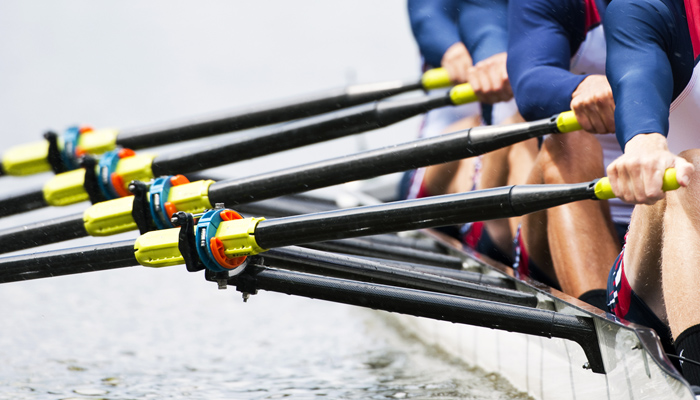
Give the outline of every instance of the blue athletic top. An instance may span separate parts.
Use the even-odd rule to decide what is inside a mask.
[[[616,102],[616,135],[622,148],[633,137],[638,134],[657,132],[667,136],[669,127],[669,108],[671,103],[683,90],[691,78],[697,54],[693,49],[683,0],[613,0],[607,10],[604,25],[608,52],[607,57],[606,71]]]
[[[521,115],[528,121],[545,118],[570,109],[571,95],[587,75],[578,75],[569,71],[572,57],[575,55],[589,30],[599,25],[606,6],[606,1],[582,0],[511,0],[509,4],[509,40],[507,65],[510,82]]]
[[[427,64],[434,66],[440,66],[443,55],[450,46],[460,41],[464,43],[475,63],[507,50],[507,0],[408,0],[408,10],[412,30],[421,52]]]

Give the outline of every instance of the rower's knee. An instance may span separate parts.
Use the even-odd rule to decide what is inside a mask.
[[[540,158],[545,183],[573,183],[586,181],[602,177],[604,172],[602,147],[594,135],[581,131],[563,134],[551,135],[545,139],[540,154]]]

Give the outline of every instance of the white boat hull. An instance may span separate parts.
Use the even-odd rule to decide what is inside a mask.
[[[607,315],[550,288],[544,291],[531,285],[531,281],[517,281],[518,289],[537,293],[558,311],[567,314],[590,316],[594,318],[606,374],[595,373],[583,366],[587,364],[586,355],[579,344],[569,340],[535,336],[392,313],[378,312],[405,333],[417,337],[426,344],[437,348],[471,366],[480,368],[487,372],[500,374],[518,390],[540,400],[618,399],[623,400],[662,399],[695,399],[688,385],[669,364],[653,331],[631,324],[624,324]],[[487,265],[463,253],[468,259],[468,264],[476,265],[491,275],[498,274],[507,277],[506,273],[500,273],[498,265]]]

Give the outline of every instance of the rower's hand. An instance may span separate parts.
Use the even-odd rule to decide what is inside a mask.
[[[662,190],[663,177],[665,170],[672,167],[676,169],[676,179],[681,186],[685,187],[689,184],[690,176],[694,170],[694,166],[683,158],[675,155],[668,150],[666,138],[658,133],[638,134],[628,141],[625,147],[625,153],[608,166],[607,172],[613,192],[617,197],[626,202],[640,204],[653,204],[666,196]]]
[[[456,84],[466,83],[468,78],[467,70],[472,67],[473,61],[468,51],[462,42],[457,42],[448,48],[444,54],[441,61],[441,66],[446,69],[451,81]]]
[[[579,123],[583,129],[591,133],[603,134],[615,132],[615,121],[614,116],[615,106],[612,91],[605,75],[590,75],[583,80],[572,94],[572,98],[570,106],[574,112]]]
[[[506,67],[507,54],[503,52],[494,55],[486,59],[481,61],[468,70],[468,81],[471,85],[480,102],[491,104],[509,100],[513,97],[512,91],[508,77]]]

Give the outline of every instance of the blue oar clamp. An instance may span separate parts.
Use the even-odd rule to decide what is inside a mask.
[[[120,159],[119,154],[120,148],[106,153],[101,157],[98,166],[98,184],[104,195],[108,200],[119,198],[118,194],[114,190],[112,186],[111,177],[115,171]]]
[[[77,152],[79,141],[81,133],[81,129],[77,126],[74,126],[67,128],[63,135],[63,147],[61,151],[61,158],[67,170],[72,170],[76,169],[80,166],[79,164]]]
[[[182,175],[174,175],[156,178],[151,185],[149,197],[150,209],[153,221],[158,229],[166,229],[175,227],[170,220],[178,210],[175,205],[169,201],[170,191],[172,187],[190,183],[188,179]]]
[[[77,126],[71,126],[64,132],[62,140],[63,141],[62,146],[58,142],[59,138],[54,134],[57,146],[53,146],[49,137],[46,138],[50,141],[49,152],[49,162],[52,163],[52,168],[55,172],[58,168],[53,163],[57,157],[52,157],[51,152],[58,149],[60,153],[60,159],[63,165],[63,169],[57,173],[74,170],[81,166],[80,158],[87,153],[79,146],[81,135],[93,132],[93,128],[86,126],[81,127]]]
[[[220,239],[216,237],[219,226],[223,221],[230,221],[242,219],[241,215],[234,211],[229,209],[214,209],[204,213],[198,221],[195,233],[195,239],[196,249],[200,260],[208,270],[215,272],[228,272],[229,276],[240,273],[243,269],[241,266],[246,261],[247,256],[230,257],[226,256],[224,246]]]
[[[104,153],[100,159],[98,166],[98,184],[105,198],[108,200],[116,199],[122,197],[126,197],[130,194],[124,190],[121,178],[117,172],[120,160],[126,158],[136,156],[133,150],[125,148],[118,148]]]

